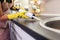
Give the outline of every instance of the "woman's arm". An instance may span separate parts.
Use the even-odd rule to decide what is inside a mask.
[[[8,15],[3,15],[2,6],[0,1],[0,21],[3,21],[8,19],[7,16]]]
[[[0,16],[4,15],[3,14],[1,2],[0,3]]]

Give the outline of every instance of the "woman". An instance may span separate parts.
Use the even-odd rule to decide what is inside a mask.
[[[0,40],[10,40],[9,29],[7,22],[7,18],[8,19],[6,15],[4,14],[6,14],[10,11],[9,10],[11,7],[13,3],[13,0],[0,0]]]

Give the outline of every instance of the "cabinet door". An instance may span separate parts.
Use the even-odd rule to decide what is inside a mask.
[[[15,24],[14,23],[13,29],[14,27],[14,33],[17,39],[18,40],[35,40],[33,37],[28,34],[22,29]]]

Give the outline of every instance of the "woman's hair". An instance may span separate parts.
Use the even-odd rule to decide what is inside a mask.
[[[6,2],[11,3],[12,3],[12,0],[6,0]],[[3,1],[5,0],[0,0],[1,3],[5,2]]]
[[[4,0],[0,0],[1,4]]]

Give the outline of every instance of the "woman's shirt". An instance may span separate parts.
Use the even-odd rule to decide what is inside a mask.
[[[9,25],[6,24],[9,22],[5,21],[0,21],[0,40],[10,40],[9,28]],[[9,10],[6,11],[6,12],[3,13],[5,14],[9,13]]]

